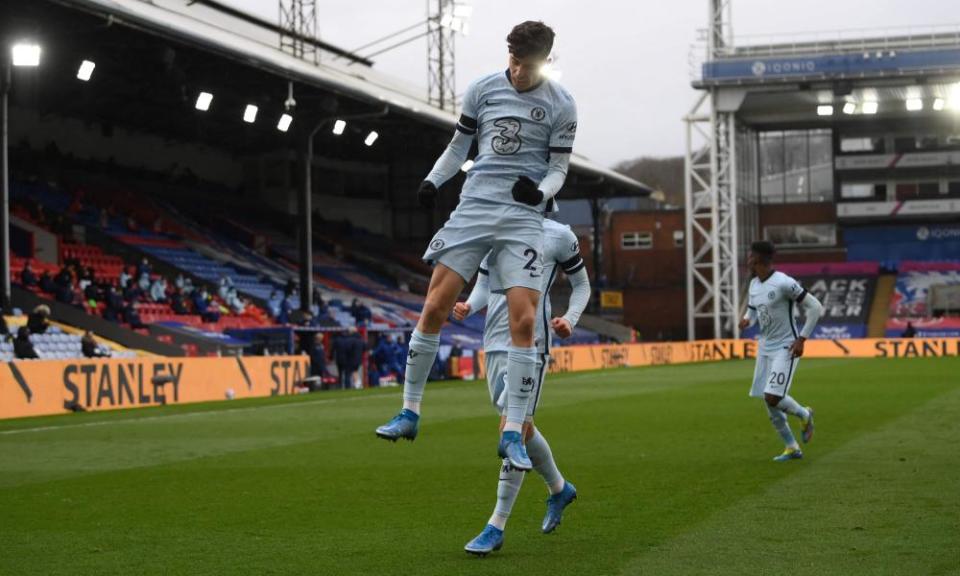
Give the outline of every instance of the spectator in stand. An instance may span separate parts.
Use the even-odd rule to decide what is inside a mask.
[[[143,257],[137,266],[136,271],[136,275],[139,279],[145,274],[148,278],[152,273],[152,268],[147,258]]]
[[[215,308],[210,305],[210,296],[205,287],[202,287],[199,291],[195,291],[193,302],[195,312],[200,315],[204,322],[216,323],[220,317],[219,313]]]
[[[333,355],[338,371],[339,384],[341,389],[346,389],[351,388],[354,374],[362,361],[363,345],[356,333],[356,329],[351,328],[348,332],[340,335],[335,338],[333,346]]]
[[[84,356],[88,358],[94,358],[109,357],[112,355],[107,351],[103,350],[96,341],[92,332],[88,330],[84,334],[81,340],[81,349]]]
[[[128,302],[124,310],[123,315],[126,322],[132,329],[139,329],[147,327],[142,321],[140,316],[133,302]]]
[[[92,268],[81,269],[83,271],[79,274],[78,281],[78,287],[81,291],[85,292],[88,286],[92,285],[94,281],[94,274]]]
[[[83,291],[85,301],[90,303],[91,307],[95,307],[97,302],[103,297],[103,291],[101,286],[93,282],[89,282]]]
[[[335,336],[332,346],[332,356],[337,368],[338,381],[340,389],[347,389],[349,386],[349,377],[347,368],[349,357],[349,351],[348,334],[343,333]]]
[[[170,299],[171,307],[175,314],[182,315],[189,314],[189,311],[186,306],[183,296],[179,290],[175,289]]]
[[[58,283],[56,295],[56,301],[66,304],[74,304],[76,297],[76,290],[73,285],[71,276],[68,276],[67,284]]]
[[[44,271],[41,275],[38,283],[40,290],[46,293],[51,294],[56,293],[57,287],[55,282],[53,278],[48,271]]]
[[[350,312],[354,318],[357,326],[366,326],[372,318],[372,314],[369,308],[361,303],[355,298],[352,302],[350,309]]]
[[[904,338],[914,338],[916,335],[916,330],[912,322],[908,322],[907,326],[900,337]]]
[[[153,282],[150,287],[149,295],[151,300],[156,303],[162,303],[166,302],[167,298],[166,296],[167,284],[166,280],[159,275]]]
[[[392,335],[384,334],[378,338],[377,344],[372,352],[373,361],[376,371],[376,375],[371,375],[371,382],[375,385],[379,385],[379,379],[384,376],[390,373],[395,374],[398,382],[403,378],[404,371],[399,362],[397,354],[398,348]]]
[[[119,287],[123,290],[127,288],[128,284],[132,279],[132,277],[126,266],[124,266],[121,272],[119,279]]]
[[[230,290],[233,289],[233,280],[224,274],[219,281],[218,291],[218,295],[224,302],[228,302],[228,298],[230,293]]]
[[[109,214],[107,210],[102,207],[99,214],[99,225],[101,230],[105,230],[109,228],[110,222],[110,218]]]
[[[225,301],[226,304],[234,314],[241,315],[245,312],[246,306],[245,301],[240,298],[236,289],[231,287],[228,291]]]
[[[142,294],[149,294],[151,286],[151,279],[149,274],[144,273],[140,273],[138,276],[137,286]]]
[[[38,279],[32,268],[31,260],[27,259],[21,272],[21,285],[26,288],[32,287],[38,285]]]
[[[17,335],[14,341],[14,356],[18,359],[38,359],[39,357],[30,339],[30,332],[27,327],[21,326],[18,330]]]
[[[120,318],[124,313],[125,309],[123,298],[116,290],[113,286],[109,286],[105,295],[106,306],[103,313],[104,319],[114,322],[118,322]]]
[[[30,334],[45,334],[49,326],[50,309],[46,304],[42,304],[35,307],[33,311],[29,314],[26,327]]]
[[[281,310],[282,298],[277,290],[273,290],[270,295],[267,305],[268,306],[268,310],[271,316],[276,319],[280,316]]]
[[[290,315],[293,309],[291,297],[287,296],[282,301],[280,307],[280,312],[276,319],[278,323],[282,324],[286,324],[290,323]]]

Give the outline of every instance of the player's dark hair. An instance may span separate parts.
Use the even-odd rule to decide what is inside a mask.
[[[751,244],[751,252],[762,258],[764,262],[769,263],[771,262],[775,253],[775,248],[772,242],[766,241],[756,241]]]
[[[546,58],[552,50],[555,34],[553,30],[541,21],[526,21],[515,26],[506,38],[510,54],[518,58],[524,58],[531,56]]]

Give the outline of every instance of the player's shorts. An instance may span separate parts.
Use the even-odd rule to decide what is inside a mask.
[[[542,282],[543,215],[526,207],[482,200],[473,198],[462,198],[459,204],[443,227],[435,234],[423,256],[428,263],[440,263],[453,270],[467,282],[472,279],[484,257],[489,253],[490,290],[499,293],[518,286],[540,291]]]
[[[750,396],[761,398],[766,394],[782,397],[788,395],[800,358],[793,358],[789,350],[785,349],[772,354],[761,354],[757,356],[754,377]]]
[[[500,415],[504,415],[507,401],[507,373],[508,353],[495,351],[485,354],[486,374],[491,402]],[[526,420],[532,420],[539,402],[544,381],[549,363],[549,357],[540,353],[537,363],[537,375],[535,387],[531,394],[526,413]]]

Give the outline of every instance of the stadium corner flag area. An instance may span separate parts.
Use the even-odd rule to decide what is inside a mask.
[[[960,23],[939,0],[884,4],[819,0],[779,8],[777,19],[744,0],[694,0],[671,7],[615,0],[589,11],[579,4],[457,0],[332,3],[304,0],[6,0],[0,14],[0,575],[670,575],[960,575]],[[796,32],[807,14],[822,14],[833,31]]]

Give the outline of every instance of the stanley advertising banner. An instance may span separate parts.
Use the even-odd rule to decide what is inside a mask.
[[[577,346],[552,348],[550,373],[560,373],[623,367],[631,367],[756,358],[757,344],[755,340],[705,340],[707,341]],[[960,356],[960,338],[940,339],[860,339],[838,340],[810,340],[806,341],[804,358],[892,358]],[[486,367],[481,356],[480,367],[482,372]]]
[[[291,394],[295,384],[308,376],[309,361],[306,356],[277,356],[273,357],[218,358],[158,358],[46,361],[12,361],[0,366],[0,418],[9,418],[63,413],[80,409],[91,411],[223,400],[229,397],[241,398]]]

